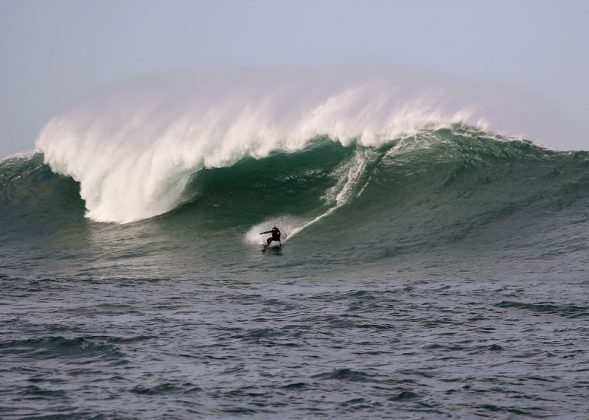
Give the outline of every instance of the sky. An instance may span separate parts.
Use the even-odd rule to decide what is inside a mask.
[[[503,95],[502,107],[509,107],[508,97],[517,98],[519,110],[528,109],[518,133],[556,149],[589,150],[589,0],[468,0],[232,0],[0,0],[0,157],[34,149],[35,139],[46,122],[53,116],[73,106],[79,99],[98,93],[114,85],[152,76],[206,70],[337,68],[395,68],[427,74],[480,87],[486,94]]]

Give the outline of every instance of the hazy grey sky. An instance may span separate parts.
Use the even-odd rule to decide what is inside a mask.
[[[303,0],[214,0],[210,1],[152,0],[0,0],[0,156],[31,148],[42,125],[56,113],[71,106],[77,98],[92,94],[110,85],[151,75],[202,69],[261,68],[299,68],[328,66],[383,67],[388,66],[434,74],[470,83],[528,92],[561,112],[552,119],[544,114],[540,125],[553,133],[564,132],[562,140],[552,134],[546,143],[554,147],[589,149],[589,1],[579,0],[471,0],[389,1]]]

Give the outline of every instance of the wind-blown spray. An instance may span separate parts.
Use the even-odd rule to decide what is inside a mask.
[[[319,78],[311,80],[278,78],[270,81],[253,78],[238,80],[228,77],[214,77],[210,79],[189,82],[181,90],[160,86],[149,91],[133,89],[120,91],[103,99],[90,101],[48,122],[37,139],[37,146],[44,154],[45,161],[56,172],[72,177],[80,183],[80,193],[86,204],[87,216],[95,221],[125,223],[152,217],[168,211],[181,204],[186,184],[200,169],[230,166],[244,157],[263,158],[276,151],[291,152],[301,150],[316,136],[325,136],[346,146],[355,141],[364,146],[377,147],[401,135],[412,134],[424,128],[434,129],[458,122],[471,121],[471,113],[465,108],[450,104],[441,90],[418,89],[389,81],[362,82]]]

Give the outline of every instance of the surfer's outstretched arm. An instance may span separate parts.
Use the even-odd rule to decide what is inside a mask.
[[[269,230],[271,231],[267,231],[259,233],[260,235],[263,234],[271,233],[273,231]]]

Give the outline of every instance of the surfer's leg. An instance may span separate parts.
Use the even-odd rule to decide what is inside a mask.
[[[272,238],[271,237],[267,239],[267,246],[269,246],[272,241]]]

